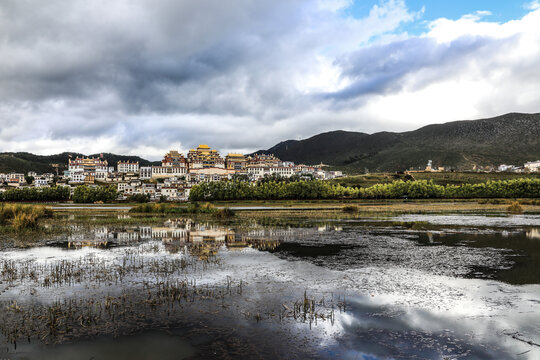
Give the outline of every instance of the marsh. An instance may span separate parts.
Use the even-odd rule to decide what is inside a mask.
[[[398,215],[288,218],[244,217],[226,220],[203,218],[132,217],[123,213],[110,212],[106,214],[56,214],[56,220],[68,225],[69,231],[55,233],[29,247],[6,246],[0,254],[0,314],[1,340],[0,357],[12,359],[34,358],[69,359],[74,357],[99,359],[138,358],[308,358],[380,359],[393,358],[442,359],[446,358],[489,359],[511,358],[534,359],[540,357],[540,275],[537,265],[540,258],[540,215],[472,214],[402,214]]]

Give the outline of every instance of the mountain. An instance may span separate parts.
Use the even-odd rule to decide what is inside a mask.
[[[476,120],[460,121],[429,125],[413,131],[399,133],[385,132],[370,134],[357,132],[335,131],[320,134],[304,140],[288,140],[280,143],[267,150],[261,150],[256,153],[274,154],[281,159],[308,164],[324,163],[332,166],[362,170],[367,167],[370,171],[389,171],[404,170],[414,167],[425,167],[428,160],[433,160],[433,166],[448,166],[459,169],[471,169],[475,166],[496,166],[503,163],[521,165],[525,162],[540,159],[540,114],[511,113],[493,118]]]
[[[56,171],[51,164],[59,164],[59,173],[66,169],[70,155],[74,158],[78,156],[86,156],[79,153],[66,152],[54,155],[37,155],[25,152],[5,152],[0,154],[0,173],[13,172],[25,173],[32,171],[39,173],[55,172]],[[159,162],[151,162],[136,156],[127,156],[108,153],[104,153],[103,158],[108,161],[110,166],[115,166],[119,160],[126,161],[138,161],[141,166],[159,165]],[[101,154],[94,154],[90,157],[99,157]]]

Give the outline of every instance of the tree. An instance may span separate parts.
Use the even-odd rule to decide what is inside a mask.
[[[113,185],[107,186],[98,186],[94,188],[91,188],[86,185],[76,186],[73,196],[73,201],[77,203],[92,203],[100,201],[103,202],[111,202],[115,200],[118,196],[117,188]]]

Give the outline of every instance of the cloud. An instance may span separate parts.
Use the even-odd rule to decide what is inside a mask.
[[[540,1],[536,0],[529,2],[524,4],[524,8],[527,10],[535,10],[540,9]]]
[[[51,0],[39,7],[26,0],[7,0],[0,5],[0,149],[48,153],[69,150],[87,153],[106,151],[137,154],[157,159],[164,150],[175,148],[185,151],[201,142],[226,150],[257,150],[289,138],[303,137],[334,129],[369,131],[410,129],[428,122],[453,120],[452,116],[494,115],[498,112],[533,110],[539,105],[533,90],[539,86],[538,62],[540,58],[537,23],[540,11],[532,10],[525,18],[502,24],[485,21],[486,11],[480,11],[457,20],[439,19],[429,24],[426,33],[416,36],[407,34],[406,26],[420,19],[423,13],[409,10],[403,0],[379,1],[363,18],[355,18],[346,11],[353,3],[348,0],[320,1],[297,0],[278,2],[272,0],[190,1],[114,1]],[[471,93],[466,102],[443,113],[433,106],[410,108],[407,103],[419,104],[426,98],[446,110],[444,102],[430,94],[459,99],[466,91],[460,88],[460,83],[489,93]]]
[[[485,22],[474,16],[465,16],[457,20],[439,19],[431,23],[429,32],[419,36],[365,47],[336,60],[335,64],[339,67],[341,76],[348,80],[348,85],[337,91],[324,94],[324,98],[333,100],[333,106],[342,109],[343,107],[369,109],[380,119],[399,118],[411,119],[415,117],[424,123],[493,116],[512,111],[537,112],[540,105],[534,90],[540,83],[540,31],[536,25],[540,18],[540,10],[528,14],[523,19],[502,24]],[[451,104],[450,108],[444,104]]]

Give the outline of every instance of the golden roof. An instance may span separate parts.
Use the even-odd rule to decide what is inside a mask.
[[[198,149],[210,149],[210,147],[208,145],[204,144],[200,144],[198,147]]]

